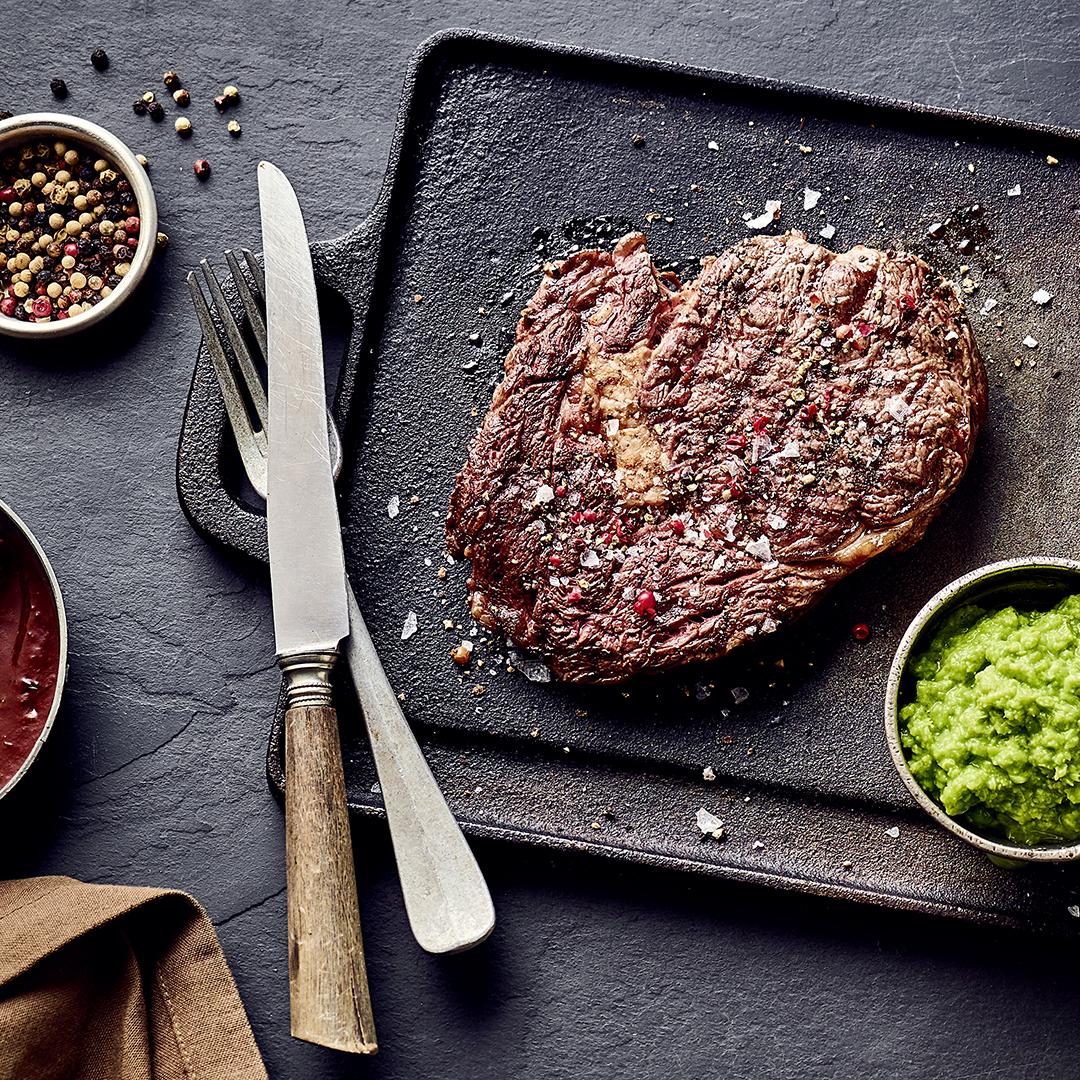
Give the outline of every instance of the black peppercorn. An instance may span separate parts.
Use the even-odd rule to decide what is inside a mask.
[[[107,69],[109,65],[109,59],[104,49],[99,48],[92,53],[90,59],[93,66],[99,71],[103,71]]]
[[[0,109],[0,120],[11,118],[15,114],[9,110],[5,109]]]
[[[163,106],[157,102],[152,102],[147,106],[147,110],[151,118],[155,121],[161,121],[165,115]]]
[[[142,116],[147,114],[148,110],[148,105],[142,98],[134,100],[132,104],[133,112],[137,115]]]
[[[55,96],[62,99],[66,97],[68,93],[68,89],[64,80],[60,78],[53,78],[50,83],[50,89]]]

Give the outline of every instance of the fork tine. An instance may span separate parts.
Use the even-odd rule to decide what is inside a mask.
[[[234,318],[220,286],[207,259],[202,259],[200,264],[215,307],[218,313],[254,406],[259,426],[265,434],[267,423],[267,404],[265,390],[261,379],[255,368],[249,351]]]
[[[257,291],[260,299],[265,299],[265,278],[263,269],[249,249],[241,249],[248,267],[256,284]]]
[[[261,310],[242,271],[234,253],[230,250],[226,250],[225,257],[229,265],[231,274],[243,307],[249,321],[261,355],[265,362],[267,354],[267,335],[265,323]],[[260,301],[263,293],[260,286],[258,289]]]
[[[245,470],[254,489],[265,499],[267,486],[266,441],[265,427],[259,431],[254,430],[246,405],[199,284],[196,274],[192,270],[187,279],[206,345],[211,357],[230,423]]]

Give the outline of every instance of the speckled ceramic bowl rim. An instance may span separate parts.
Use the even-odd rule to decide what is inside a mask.
[[[14,337],[38,340],[59,337],[78,332],[101,321],[113,312],[133,293],[149,267],[156,245],[158,220],[155,197],[145,171],[129,148],[118,138],[100,126],[71,115],[47,113],[28,113],[14,116],[0,122],[0,152],[13,145],[20,145],[37,139],[75,141],[95,149],[118,166],[130,183],[139,209],[140,224],[139,241],[128,273],[108,297],[76,317],[41,323],[24,322],[7,316],[0,316],[0,333]]]
[[[25,774],[36,758],[51,731],[56,716],[59,709],[68,667],[67,651],[68,645],[68,635],[65,609],[59,585],[52,568],[43,550],[29,529],[7,504],[0,500],[0,516],[5,517],[21,532],[35,554],[49,583],[57,614],[59,639],[56,686],[48,716],[39,737],[16,773],[0,790],[0,799],[10,792]]]
[[[1080,593],[1080,562],[1068,559],[1035,557],[997,562],[976,569],[950,583],[927,602],[906,630],[896,650],[888,678],[884,710],[885,732],[890,754],[902,781],[922,808],[942,826],[989,855],[994,861],[1008,863],[1035,862],[1063,862],[1080,859],[1080,843],[1066,846],[1028,848],[1001,843],[973,832],[946,814],[921,788],[910,772],[900,742],[898,720],[900,684],[906,664],[920,634],[927,623],[942,611],[964,602],[984,584],[995,577],[1020,580],[1045,568],[1061,569],[1076,575],[1076,591]]]

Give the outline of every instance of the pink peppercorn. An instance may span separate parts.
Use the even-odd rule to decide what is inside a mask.
[[[130,235],[138,233],[140,225],[140,219],[136,216],[131,216],[126,219],[123,226],[126,232]]]
[[[77,244],[73,242],[74,243],[68,243],[64,248],[64,254],[77,259],[79,253]]]
[[[70,313],[66,310],[62,310],[57,312],[56,317],[58,320],[62,319],[66,319],[70,317]]]
[[[862,641],[868,639],[870,635],[870,630],[867,624],[863,623],[859,623],[854,626],[852,630],[853,636],[858,640]]]
[[[583,512],[583,517],[586,523],[594,523],[597,519],[597,514],[595,510],[590,509]]]
[[[9,317],[14,317],[16,309],[16,302],[14,298],[10,296],[5,296],[0,302],[0,314]]]
[[[9,204],[17,199],[13,188],[9,187],[0,191],[0,202]]]
[[[574,585],[567,593],[567,600],[572,603],[579,601],[582,597],[582,592],[580,588]]]
[[[640,615],[646,615],[651,618],[655,616],[655,596],[650,590],[642,590],[638,595],[633,605],[634,611]]]
[[[138,245],[138,238],[130,235],[126,243],[129,248],[136,248]]]
[[[33,302],[32,308],[35,318],[47,318],[51,316],[53,312],[51,301],[46,296],[42,296]]]
[[[211,170],[211,166],[207,159],[198,159],[194,165],[195,176],[202,177],[208,176]]]
[[[681,518],[677,517],[673,517],[670,522],[672,531],[680,536],[684,534],[685,530],[685,525]]]

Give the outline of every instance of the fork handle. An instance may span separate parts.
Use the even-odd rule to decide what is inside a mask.
[[[296,1038],[354,1053],[374,1053],[377,1047],[362,944],[354,861],[349,824],[336,711],[330,705],[302,704],[288,708],[285,718],[285,796],[291,1033]]]
[[[349,584],[350,636],[344,641],[344,651],[366,724],[384,801],[408,918],[416,940],[429,953],[461,952],[484,941],[494,929],[495,912],[485,878],[426,761],[389,682]]]

